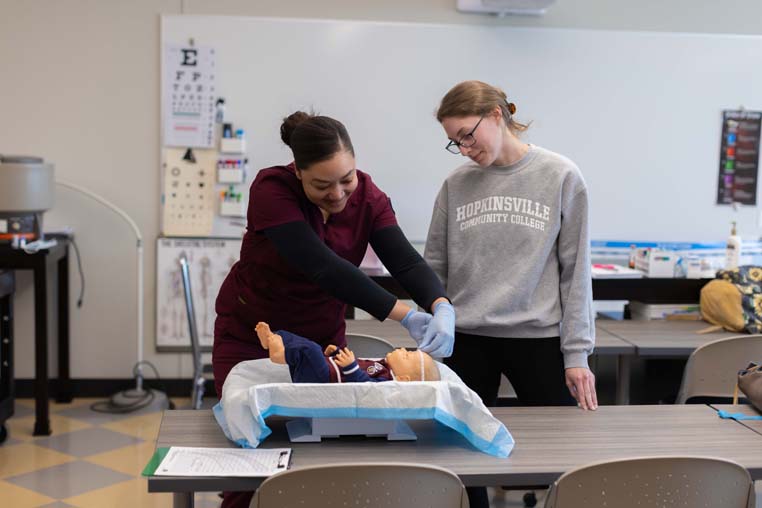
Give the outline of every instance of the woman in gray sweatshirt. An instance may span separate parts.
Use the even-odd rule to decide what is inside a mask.
[[[579,169],[570,159],[542,148],[522,142],[517,135],[527,127],[512,118],[516,108],[500,89],[475,80],[458,84],[444,96],[436,115],[450,140],[447,150],[471,159],[448,175],[435,202],[424,257],[443,282],[457,313],[454,353],[446,362],[490,406],[495,405],[502,372],[508,377],[522,405],[562,405],[578,403],[582,409],[597,409],[595,379],[586,359],[593,352],[594,338],[587,189]]]
[[[576,402],[584,409],[597,409],[595,378],[586,361],[594,348],[594,336],[587,190],[579,169],[572,161],[556,153],[523,142],[516,136],[527,127],[513,119],[516,108],[501,89],[475,80],[457,84],[444,96],[436,115],[450,140],[445,149],[471,160],[453,171],[446,179],[436,199],[426,245],[424,258],[442,281],[456,311],[454,352],[445,361],[489,407],[496,404],[501,373],[507,375],[522,405],[570,405]],[[470,508],[489,507],[485,487],[468,487]]]

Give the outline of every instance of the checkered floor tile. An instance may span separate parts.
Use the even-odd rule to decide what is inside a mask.
[[[155,440],[161,420],[161,412],[155,409],[147,408],[128,414],[106,414],[93,411],[90,407],[95,400],[77,399],[70,404],[50,404],[50,420],[53,433],[49,436],[33,436],[34,418],[34,400],[18,399],[15,405],[14,416],[5,423],[9,436],[0,449],[0,506],[18,508],[49,508],[136,507],[168,508],[172,506],[172,497],[168,494],[149,494],[141,472],[153,453]],[[214,493],[196,495],[196,507],[218,507],[221,501]],[[189,405],[189,400],[177,400],[178,405]]]

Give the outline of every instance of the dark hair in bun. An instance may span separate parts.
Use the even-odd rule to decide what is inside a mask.
[[[292,149],[296,166],[299,170],[306,170],[313,164],[327,160],[340,151],[349,151],[354,157],[354,149],[348,133],[343,124],[333,118],[306,113],[302,111],[297,111],[284,119],[280,129],[281,140]]]

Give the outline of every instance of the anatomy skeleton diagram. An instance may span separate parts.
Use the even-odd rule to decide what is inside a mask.
[[[167,249],[166,254],[159,262],[161,277],[156,281],[159,285],[157,305],[157,337],[160,344],[173,345],[185,345],[190,340],[180,259],[184,254],[188,262],[193,300],[200,341],[202,345],[211,345],[213,336],[215,315],[214,305],[219,288],[232,267],[238,261],[237,256],[240,243],[219,243],[221,244],[184,246]]]

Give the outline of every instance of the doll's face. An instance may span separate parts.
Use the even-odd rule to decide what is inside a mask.
[[[424,379],[424,371],[430,371],[429,364],[433,359],[427,354],[420,351],[409,351],[403,348],[398,348],[386,355],[386,359],[387,363],[393,372],[396,379],[402,381],[419,381]],[[426,380],[434,380],[427,377]],[[420,361],[423,356],[423,363]]]

